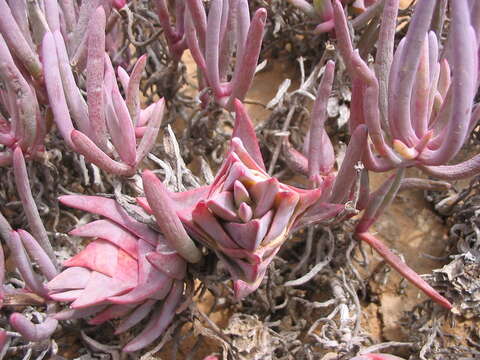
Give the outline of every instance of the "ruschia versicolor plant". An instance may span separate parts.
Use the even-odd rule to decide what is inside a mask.
[[[192,237],[214,251],[224,263],[233,278],[236,298],[242,298],[258,288],[269,264],[291,232],[308,224],[330,220],[339,214],[345,207],[340,204],[330,204],[322,200],[322,189],[304,190],[280,183],[277,179],[269,176],[266,172],[252,123],[239,100],[235,102],[236,119],[229,151],[215,179],[211,185],[182,193],[170,193],[152,172],[146,171],[143,176],[145,193],[148,204],[141,200],[142,205],[156,217],[158,225],[179,220],[173,218],[176,212]],[[198,252],[188,236],[171,236],[174,242],[170,244],[181,254],[193,255]]]

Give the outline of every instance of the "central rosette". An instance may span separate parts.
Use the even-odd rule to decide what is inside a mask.
[[[238,287],[257,287],[261,281],[268,265],[279,249],[293,223],[300,196],[293,188],[281,183],[275,178],[269,176],[251,157],[245,149],[239,138],[233,138],[232,143],[232,149],[210,189],[208,196],[197,204],[192,214],[192,219],[196,226],[196,230],[202,232],[200,235],[207,246],[215,250],[218,255],[226,264],[234,280],[243,280],[246,284],[236,283],[236,291],[244,292]]]

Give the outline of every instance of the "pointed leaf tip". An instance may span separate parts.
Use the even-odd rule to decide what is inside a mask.
[[[263,160],[259,146],[258,140],[256,135],[252,121],[249,116],[247,112],[243,103],[239,100],[235,99],[234,103],[235,115],[235,123],[232,135],[232,139],[236,137],[241,140],[245,148],[250,155],[257,163],[261,168],[265,170],[265,166]]]

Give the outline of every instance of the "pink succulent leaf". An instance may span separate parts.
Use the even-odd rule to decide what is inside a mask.
[[[41,79],[42,75],[42,65],[39,60],[38,55],[34,52],[25,38],[14,17],[6,1],[4,0],[0,0],[0,12],[2,15],[0,18],[0,33],[7,43],[9,48],[13,50],[16,56],[21,62],[32,76],[37,79]]]
[[[32,231],[39,243],[50,259],[52,263],[56,266],[56,257],[54,253],[45,228],[41,219],[31,191],[25,160],[21,149],[18,147],[14,150],[13,159],[13,169],[14,171],[16,188],[23,206],[29,225]]]
[[[87,100],[91,129],[91,137],[94,143],[101,149],[106,152],[108,150],[107,143],[107,138],[105,117],[104,108],[104,97],[102,84],[104,79],[105,57],[105,37],[106,17],[105,12],[103,7],[99,6],[92,15],[88,28],[88,45],[87,68],[87,79],[86,83],[87,91]]]
[[[260,150],[258,140],[254,128],[253,124],[242,102],[238,99],[234,101],[235,116],[235,124],[232,135],[232,138],[237,138],[241,139],[244,145],[248,152],[255,160],[259,166],[265,170],[265,166],[263,160]]]
[[[179,254],[190,262],[199,262],[202,256],[200,252],[185,230],[175,210],[175,208],[169,196],[168,191],[163,183],[157,178],[155,174],[149,171],[144,171],[142,178],[146,195],[154,215],[161,230],[170,246],[176,250]]]
[[[40,269],[43,275],[49,280],[56,276],[58,272],[55,266],[47,254],[33,236],[26,231],[19,229],[18,232],[22,241],[24,247],[27,251],[31,258],[36,262]]]
[[[169,295],[165,300],[160,310],[157,310],[143,331],[135,338],[125,346],[123,350],[126,352],[131,352],[136,351],[146,346],[147,346],[162,334],[171,322],[175,314],[175,310],[179,305],[183,292],[183,282],[175,281]]]
[[[115,334],[120,334],[128,330],[137,324],[141,321],[150,313],[154,306],[156,302],[155,300],[148,300],[143,303],[133,310],[129,316],[124,319],[116,329]]]
[[[137,61],[135,65],[131,74],[126,93],[126,102],[130,116],[132,120],[134,126],[138,123],[139,119],[140,111],[140,81],[147,62],[147,55],[143,54]]]
[[[400,273],[403,277],[409,281],[428,296],[434,301],[443,307],[449,310],[452,309],[452,304],[445,298],[441,295],[413,270],[396,255],[385,245],[373,235],[367,232],[362,233],[357,233],[356,236],[359,239],[364,241],[377,251],[387,263]]]
[[[68,195],[59,197],[59,201],[64,205],[95,214],[103,216],[119,225],[138,237],[150,243],[151,245],[156,246],[158,239],[158,234],[146,225],[138,222],[130,216],[127,213],[115,200],[105,198],[98,196]]]
[[[10,323],[15,330],[22,334],[23,337],[29,341],[38,342],[47,339],[52,335],[56,328],[58,324],[57,320],[50,317],[47,317],[44,322],[38,324],[34,324],[24,316],[19,313],[14,313],[10,316],[9,321]]]
[[[136,150],[136,154],[135,163],[139,164],[143,159],[151,150],[155,144],[156,139],[159,132],[163,117],[164,113],[165,106],[165,102],[163,98],[162,98],[156,102],[153,107],[149,106],[145,111],[150,111],[148,109],[152,109],[148,121],[147,125],[143,134],[140,142]],[[142,120],[142,114],[140,114],[140,123]],[[139,129],[138,127],[135,129]]]
[[[145,255],[146,259],[154,266],[159,270],[164,273],[173,278],[179,280],[183,279],[186,275],[187,265],[185,261],[176,253],[172,252],[168,252],[164,253],[157,251],[153,252],[150,252]]]

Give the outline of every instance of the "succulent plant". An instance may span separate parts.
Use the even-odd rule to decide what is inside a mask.
[[[186,262],[173,250],[168,245],[162,236],[144,224],[138,222],[127,214],[115,200],[93,196],[83,196],[69,195],[59,198],[63,204],[106,217],[108,219],[94,221],[70,231],[70,235],[95,238],[82,251],[62,264],[67,268],[49,281],[46,286],[49,298],[58,302],[71,302],[70,309],[52,316],[59,320],[91,316],[89,324],[98,324],[120,317],[122,321],[116,329],[116,334],[122,333],[149,318],[141,332],[125,346],[124,351],[131,352],[143,348],[159,337],[172,321],[182,297],[186,272]]]

